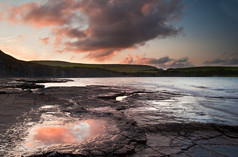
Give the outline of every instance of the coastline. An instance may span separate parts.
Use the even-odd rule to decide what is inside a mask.
[[[0,113],[1,117],[1,150],[10,150],[19,146],[22,142],[27,133],[27,129],[32,127],[40,121],[42,115],[51,112],[53,116],[66,115],[80,120],[89,119],[102,119],[106,121],[109,128],[113,125],[116,129],[111,131],[107,130],[101,135],[93,139],[85,140],[81,143],[69,146],[70,145],[52,146],[47,148],[36,150],[33,154],[22,150],[22,156],[43,156],[47,155],[56,156],[64,155],[93,156],[144,156],[148,155],[153,156],[198,156],[202,154],[210,154],[210,156],[236,156],[238,148],[238,126],[225,125],[212,123],[186,122],[177,120],[160,111],[148,110],[139,110],[148,107],[144,102],[146,100],[170,100],[174,97],[182,97],[183,93],[157,91],[150,91],[112,86],[98,86],[74,87],[56,87],[44,88],[41,84],[40,86],[34,83],[47,82],[51,82],[48,80],[37,80],[33,82],[27,79],[18,81],[12,80],[12,83],[6,83],[10,80],[1,80],[1,88],[0,92],[1,108]],[[5,155],[10,151],[2,151],[0,155]],[[128,96],[120,100],[116,98],[121,96]],[[60,82],[60,80],[53,80],[53,82]],[[43,110],[43,106],[49,106]],[[57,109],[53,108],[57,105]]]

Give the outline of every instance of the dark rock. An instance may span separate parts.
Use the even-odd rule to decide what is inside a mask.
[[[17,93],[6,94],[0,94],[0,113],[1,117],[0,122],[0,140],[1,142],[2,150],[9,150],[10,153],[14,149],[16,144],[21,143],[26,134],[25,132],[29,126],[26,126],[27,122],[40,123],[42,114],[52,112],[52,115],[66,115],[72,118],[83,119],[102,119],[107,120],[106,133],[94,139],[77,144],[73,144],[50,146],[43,149],[39,152],[34,154],[28,152],[24,152],[23,156],[41,157],[46,156],[59,156],[66,157],[77,156],[81,157],[88,156],[147,156],[182,156],[187,153],[190,156],[196,156],[200,153],[205,156],[212,152],[218,156],[222,154],[229,156],[238,149],[237,141],[238,133],[238,126],[233,126],[191,122],[187,123],[175,120],[159,110],[142,110],[149,105],[145,100],[158,100],[163,99],[171,100],[171,98],[181,96],[178,94],[163,92],[146,93],[142,95],[137,94],[137,98],[131,96],[123,102],[113,103],[109,100],[99,98],[102,96],[114,96],[120,93],[125,93],[123,88],[116,88],[96,86],[88,87],[52,88],[43,88],[35,90],[33,93],[21,90]],[[32,82],[21,82],[10,83],[7,87],[14,87],[21,84],[23,89],[32,89]],[[42,109],[41,107],[46,105],[54,106],[51,108],[46,108]],[[132,93],[136,90],[128,90],[127,93]],[[8,91],[3,86],[1,91]],[[0,151],[0,156],[10,156],[1,153]]]
[[[31,79],[27,78],[29,79],[18,79],[15,81],[21,82],[32,83],[36,84],[37,83],[63,83],[71,81],[72,81],[74,80],[66,79]]]
[[[33,83],[22,83],[24,84],[19,84],[15,86],[16,88],[27,89],[32,89],[43,88],[46,86],[42,85],[37,85]]]
[[[86,156],[79,154],[69,154],[65,153],[53,152],[47,152],[49,153],[44,153],[40,155],[32,155],[28,157],[86,157]]]
[[[4,91],[0,91],[0,94],[6,94],[8,92]]]

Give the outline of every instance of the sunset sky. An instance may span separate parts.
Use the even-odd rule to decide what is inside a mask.
[[[5,52],[19,59],[26,60],[58,60],[82,63],[100,63],[107,64],[115,63],[134,64],[148,64],[156,66],[160,68],[197,66],[210,65],[227,65],[238,66],[238,0],[0,0],[0,49]]]

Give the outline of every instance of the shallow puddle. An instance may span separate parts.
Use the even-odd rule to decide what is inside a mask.
[[[44,124],[42,124],[33,128],[30,130],[30,134],[27,140],[29,140],[29,142],[25,144],[28,146],[35,146],[39,144],[47,146],[47,145],[58,144],[66,144],[79,143],[84,139],[89,137],[93,137],[103,131],[103,127],[102,127],[104,122],[99,120],[86,120],[84,121],[78,121],[78,122],[61,125],[50,125],[48,126]]]
[[[46,106],[42,106],[41,109],[46,109],[55,108],[57,106],[49,105],[44,105]]]
[[[124,101],[122,100],[128,97],[129,96],[118,96],[117,98],[116,96],[116,101]]]
[[[55,146],[59,147],[64,145],[79,144],[84,141],[92,140],[93,139],[104,134],[106,132],[106,128],[107,122],[101,119],[87,119],[79,120],[75,118],[71,117],[67,115],[57,116],[52,115],[48,114],[42,114],[41,121],[31,127],[27,131],[27,135],[17,147],[15,151],[30,153],[31,152],[37,152],[41,150],[51,146]]]

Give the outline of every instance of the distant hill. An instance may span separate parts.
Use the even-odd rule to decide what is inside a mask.
[[[109,65],[105,64],[83,64],[73,63],[58,61],[31,61],[29,62],[18,60],[11,56],[6,54],[0,50],[0,77],[112,77],[135,76],[157,76],[158,72],[158,69],[152,66],[142,65],[129,65],[113,64]]]
[[[136,74],[137,73],[153,74],[157,74],[158,73],[158,69],[156,67],[145,65],[135,65],[117,64],[86,64],[74,63],[59,61],[31,61],[31,63],[35,63],[39,64],[44,65],[55,67],[68,68],[82,68],[99,69],[107,70],[120,73]]]
[[[11,76],[16,77],[40,77],[46,75],[48,75],[54,73],[56,69],[53,69],[47,66],[43,66],[38,64],[32,63],[27,62],[15,59],[15,58],[0,51],[0,76],[3,77],[7,77]]]
[[[156,67],[145,65],[135,65],[113,64],[84,64],[74,63],[59,61],[31,61],[29,62],[18,60],[11,56],[6,54],[0,50],[0,77],[62,77],[66,78],[75,77],[151,77],[155,76],[168,77],[208,77],[212,76],[227,77],[238,77],[238,67],[197,67],[166,69],[168,70],[157,69]]]
[[[210,66],[205,66],[201,67],[196,67],[182,68],[178,68],[172,69],[172,68],[162,72],[161,75],[164,76],[176,76],[187,77],[185,76],[194,77],[216,77],[214,76],[223,77],[221,76],[228,77],[238,77],[238,67],[234,67]]]

